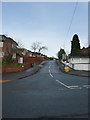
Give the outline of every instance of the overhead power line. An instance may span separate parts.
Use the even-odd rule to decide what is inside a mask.
[[[66,40],[68,35],[73,21],[75,13],[77,8],[78,2],[78,0],[77,0],[74,10],[70,23],[69,28],[65,37],[65,42]]]

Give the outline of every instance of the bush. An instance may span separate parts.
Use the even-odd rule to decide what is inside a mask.
[[[38,61],[42,61],[42,58],[40,57],[36,57],[37,62]]]
[[[4,58],[4,62],[9,64],[14,62],[13,58],[12,60],[12,55],[8,55],[10,56],[5,56]]]

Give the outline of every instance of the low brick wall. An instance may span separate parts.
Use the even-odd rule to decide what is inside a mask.
[[[27,64],[23,67],[19,66],[14,66],[8,67],[10,66],[4,66],[1,70],[0,68],[0,73],[4,73],[15,72],[20,72],[30,68],[30,64],[29,63]]]
[[[8,67],[3,67],[2,69],[2,73],[15,72],[19,72],[24,70],[25,69],[19,66],[10,67],[6,66]],[[0,72],[1,72],[1,71],[0,70]]]
[[[4,73],[15,72],[19,72],[30,68],[31,67],[31,63],[32,64],[36,65],[41,63],[44,59],[43,58],[33,57],[24,57],[24,62],[25,66],[24,67],[18,66],[10,66],[12,67],[4,66],[1,70],[0,68],[0,73]]]
[[[40,57],[24,57],[24,63],[27,64],[33,64],[31,63],[36,64],[37,64],[41,63],[44,59]]]

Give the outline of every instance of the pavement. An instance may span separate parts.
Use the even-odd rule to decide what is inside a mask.
[[[34,66],[34,67],[24,71],[20,72],[8,73],[2,74],[1,78],[3,79],[1,80],[0,81],[1,82],[9,82],[15,80],[22,79],[32,75],[36,73],[40,70],[40,68],[44,67],[43,66],[46,62],[47,61],[43,61],[41,64],[37,65]]]
[[[63,72],[67,74],[79,76],[86,77],[90,77],[90,71],[87,71],[75,70],[69,67],[70,69],[70,71],[69,72],[65,72],[64,69],[65,65],[64,64],[59,62],[58,60],[57,63],[59,65],[59,69]]]

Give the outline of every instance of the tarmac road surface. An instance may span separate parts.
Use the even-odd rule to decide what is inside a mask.
[[[10,82],[2,83],[2,88],[3,92],[2,99],[2,106],[3,118],[41,118],[45,117],[50,118],[50,117],[55,118],[88,118],[88,93],[90,86],[89,84],[88,86],[88,77],[83,77],[70,75],[63,73],[59,70],[59,66],[57,65],[55,61],[48,61],[40,70],[40,71],[32,76],[27,77],[22,79]]]

